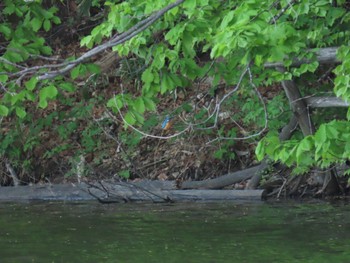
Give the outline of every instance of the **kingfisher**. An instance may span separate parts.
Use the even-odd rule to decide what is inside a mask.
[[[162,127],[163,130],[169,130],[172,126],[172,118],[168,116],[166,116],[163,122],[161,127]]]

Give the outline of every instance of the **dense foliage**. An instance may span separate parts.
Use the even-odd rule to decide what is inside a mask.
[[[54,69],[55,65],[64,61],[74,61],[75,57],[59,57],[60,61],[50,64],[48,57],[54,55],[49,38],[61,23],[55,1],[5,1],[1,4],[0,27],[1,36],[0,79],[2,91],[0,105],[0,114],[4,120],[11,122],[10,129],[0,135],[0,154],[9,158],[14,162],[23,161],[30,151],[39,145],[46,128],[56,121],[60,122],[58,130],[63,142],[75,129],[81,129],[83,138],[81,152],[93,152],[100,142],[94,135],[102,133],[99,126],[93,123],[87,127],[79,127],[79,121],[94,103],[105,103],[118,116],[122,114],[125,128],[131,126],[147,134],[159,123],[150,121],[157,111],[159,101],[166,95],[176,99],[181,93],[194,92],[212,98],[210,106],[191,104],[189,98],[176,110],[163,112],[159,115],[182,116],[179,131],[190,131],[214,134],[215,141],[225,141],[225,145],[231,145],[234,139],[246,138],[252,140],[264,137],[257,148],[257,155],[260,160],[266,155],[290,165],[296,164],[298,173],[315,166],[327,167],[334,163],[344,162],[350,157],[350,113],[326,111],[312,117],[318,129],[315,134],[304,138],[297,132],[292,139],[281,143],[276,132],[287,122],[291,115],[286,99],[277,91],[280,80],[295,79],[304,96],[333,93],[348,102],[350,98],[350,59],[349,36],[350,16],[347,1],[305,1],[260,1],[256,0],[238,1],[187,0],[167,12],[150,26],[126,42],[112,48],[122,57],[133,61],[132,68],[123,78],[132,78],[133,89],[128,86],[107,97],[91,99],[83,108],[84,103],[69,112],[58,112],[51,103],[57,101],[64,105],[72,105],[69,94],[77,92],[79,80],[99,75],[100,69],[94,64],[79,64],[70,71],[70,76],[59,75],[54,78],[39,81],[37,77]],[[103,14],[98,23],[91,31],[79,35],[81,47],[89,49],[107,41],[113,36],[123,33],[174,1],[157,1],[131,0],[127,1],[76,1],[82,18],[93,18],[88,10],[95,8]],[[320,65],[313,55],[317,48],[338,46],[339,65]],[[43,152],[46,157],[52,157],[72,146],[65,142]],[[287,70],[283,73],[273,68],[265,68],[264,63],[282,61]],[[228,147],[221,147],[216,153],[218,158],[233,158]],[[309,61],[298,67],[291,67],[293,59],[306,59]],[[46,108],[51,107],[45,117],[32,107]],[[210,79],[208,89],[200,92],[197,87]],[[26,69],[36,67],[35,71]],[[321,78],[327,73],[327,79]],[[269,132],[266,136],[266,124]]]

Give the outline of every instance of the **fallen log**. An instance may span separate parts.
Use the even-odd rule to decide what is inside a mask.
[[[221,176],[217,178],[204,180],[202,181],[188,181],[182,182],[182,184],[178,187],[181,189],[219,189],[232,184],[241,182],[245,180],[249,179],[257,172],[266,168],[267,164],[263,162],[263,164],[248,168],[247,169],[231,173]]]
[[[174,202],[205,201],[258,201],[265,198],[265,194],[263,190],[178,190],[172,189],[176,184],[173,182],[147,181],[146,184],[140,182],[136,183],[120,182],[102,182],[104,181],[91,184],[87,184],[83,183],[75,185],[71,184],[45,185],[22,186],[14,187],[0,187],[0,201],[86,201],[97,200],[103,203],[143,202],[141,201],[152,202]],[[157,187],[164,185],[166,190]]]
[[[166,194],[169,200],[177,202],[180,201],[260,201],[265,199],[265,194],[264,190],[167,190],[162,192],[162,194]]]
[[[97,192],[99,196],[103,195],[105,196],[97,198],[101,203],[130,202],[150,201],[155,203],[164,202],[172,202],[195,201],[227,201],[229,200],[234,201],[256,201],[265,199],[265,194],[264,190],[210,190],[206,189],[196,190],[190,189],[192,190],[162,190],[160,189],[156,190],[144,187],[131,183],[122,182],[118,183],[98,182],[97,184],[93,184],[89,190],[92,195],[96,195]],[[152,181],[148,181],[148,185],[153,183]],[[94,193],[91,192],[92,189]]]
[[[79,185],[67,184],[47,185],[18,186],[14,187],[0,187],[0,201],[33,201],[37,200],[44,201],[83,201],[94,200],[96,199],[87,192],[89,191],[84,191],[84,188],[87,186],[83,184]]]

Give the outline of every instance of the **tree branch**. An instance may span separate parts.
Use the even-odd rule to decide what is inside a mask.
[[[156,21],[164,15],[168,11],[184,2],[184,0],[177,0],[177,1],[169,5],[150,16],[144,20],[141,21],[131,28],[125,32],[119,35],[115,35],[111,40],[92,49],[80,57],[75,60],[68,63],[63,63],[59,65],[63,67],[61,70],[54,71],[38,76],[38,80],[51,79],[59,75],[65,74],[72,69],[77,65],[98,54],[102,52],[111,47],[119,45],[129,40],[152,25]]]
[[[336,97],[310,97],[308,98],[304,98],[308,107],[317,108],[336,107],[349,107],[350,105],[349,103],[345,101],[340,98]]]
[[[337,59],[336,54],[338,47],[330,47],[326,48],[322,48],[315,51],[316,50],[310,50],[307,52],[315,52],[316,60],[317,61],[321,64],[332,64],[339,63],[341,62]],[[299,66],[303,64],[312,62],[312,60],[306,59],[302,59],[300,60],[295,58],[290,66]],[[282,62],[268,62],[270,63],[265,63],[264,66],[266,68],[280,67],[284,67],[284,63]]]

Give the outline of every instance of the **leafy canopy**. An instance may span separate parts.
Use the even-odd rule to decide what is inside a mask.
[[[122,45],[118,45],[113,48],[120,56],[136,57],[143,64],[138,81],[141,85],[139,94],[133,94],[125,90],[108,99],[107,106],[117,113],[122,109],[128,109],[124,117],[128,125],[141,125],[145,122],[144,115],[147,111],[156,111],[158,95],[167,95],[179,89],[190,89],[196,80],[206,77],[211,78],[213,88],[223,82],[228,86],[233,86],[238,83],[245,68],[249,65],[252,79],[244,77],[239,90],[240,94],[246,96],[254,91],[254,86],[265,87],[285,79],[298,78],[302,80],[312,73],[317,76],[320,66],[312,52],[322,47],[339,46],[338,57],[341,62],[335,69],[334,87],[330,85],[327,88],[346,101],[350,99],[350,80],[349,15],[347,2],[342,0],[336,1],[320,0],[308,1],[304,0],[298,1],[249,0],[244,1],[186,0],[184,3],[170,10],[152,25]],[[72,70],[70,76],[72,80],[60,76],[52,80],[38,81],[35,75],[22,75],[24,79],[15,78],[13,74],[24,69],[15,65],[25,65],[34,56],[51,55],[52,51],[40,33],[50,31],[53,26],[61,23],[55,7],[44,9],[39,1],[26,2],[18,0],[13,1],[5,0],[1,15],[5,17],[0,24],[0,31],[7,43],[6,51],[1,53],[0,82],[5,91],[0,102],[0,115],[7,116],[15,114],[20,118],[26,118],[26,101],[32,101],[42,108],[47,107],[48,101],[56,99],[63,92],[74,92],[75,88],[71,81],[90,73],[99,74],[99,69],[90,64],[80,64]],[[301,172],[314,165],[327,166],[334,162],[345,161],[350,155],[350,149],[348,145],[350,112],[345,120],[320,124],[316,134],[302,139],[297,138],[283,143],[276,138],[276,130],[284,123],[280,120],[270,123],[271,133],[262,140],[257,148],[257,155],[260,160],[267,154],[290,165],[296,163]],[[131,0],[129,1],[94,1],[94,5],[98,5],[108,11],[104,21],[91,30],[91,33],[81,38],[81,45],[89,49],[105,41],[115,34],[121,34],[156,11],[173,2],[168,0],[147,1],[143,0]],[[265,67],[264,63],[282,61],[288,70],[285,74]],[[309,64],[304,64],[297,68],[290,67],[294,58],[311,60]],[[255,107],[240,101],[242,110],[261,111],[261,107]],[[262,114],[251,114],[247,120],[262,119]],[[270,107],[268,112],[278,116],[276,108]],[[274,101],[272,105],[282,104]],[[49,70],[45,68],[39,74]],[[233,137],[237,134],[232,132]]]

